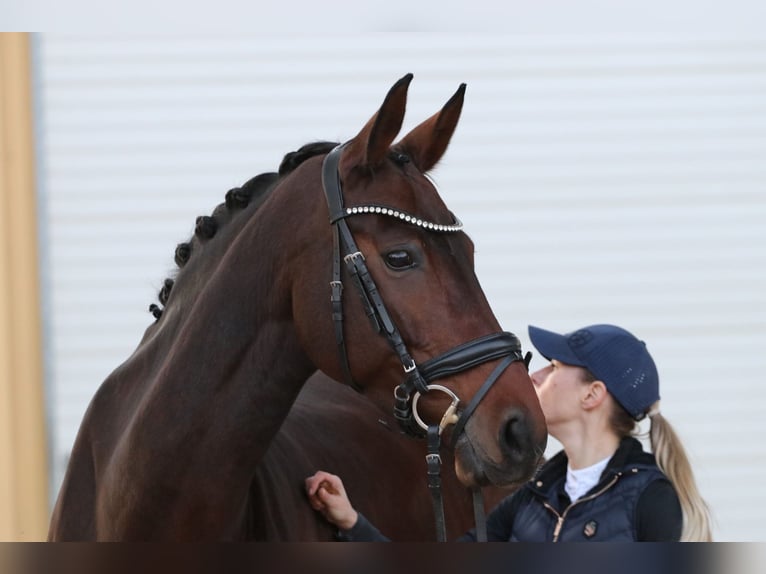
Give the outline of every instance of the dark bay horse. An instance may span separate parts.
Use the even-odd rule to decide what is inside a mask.
[[[309,145],[286,157],[278,174],[265,174],[232,191],[210,217],[199,217],[193,241],[179,245],[175,257],[182,269],[159,293],[164,309],[154,306],[155,320],[132,355],[105,380],[91,402],[81,425],[52,517],[49,540],[211,540],[251,538],[264,504],[258,500],[259,468],[281,448],[275,438],[306,380],[318,369],[364,393],[384,413],[393,410],[401,427],[418,432],[417,423],[438,427],[453,450],[455,472],[462,485],[510,485],[530,476],[546,445],[546,426],[515,335],[501,332],[473,271],[473,245],[426,176],[445,152],[461,113],[465,85],[441,109],[394,144],[403,121],[410,74],[393,85],[378,111],[353,139],[341,146]],[[367,449],[347,456],[369,456]],[[269,193],[252,193],[265,185]]]

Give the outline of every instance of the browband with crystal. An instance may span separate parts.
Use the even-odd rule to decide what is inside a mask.
[[[345,208],[346,215],[369,214],[378,214],[390,216],[412,224],[428,230],[440,232],[457,232],[462,230],[463,226],[462,222],[453,215],[456,223],[448,225],[434,223],[423,220],[417,217],[395,209],[389,208],[385,206],[370,205],[365,206],[349,207]]]

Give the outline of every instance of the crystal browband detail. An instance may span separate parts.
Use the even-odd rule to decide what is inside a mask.
[[[369,214],[377,214],[390,216],[431,231],[444,232],[457,232],[462,230],[463,226],[462,222],[453,215],[455,223],[449,225],[439,224],[427,221],[401,211],[383,206],[367,205],[368,206],[346,207],[346,215]]]

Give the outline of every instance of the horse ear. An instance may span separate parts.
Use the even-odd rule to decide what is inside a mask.
[[[373,167],[380,164],[386,158],[391,144],[401,128],[404,117],[408,87],[413,77],[411,73],[398,80],[389,91],[380,108],[372,117],[356,137],[351,140],[344,151],[340,166],[342,171],[346,171],[352,167],[359,166]]]
[[[446,150],[459,120],[464,100],[466,84],[461,84],[456,92],[439,112],[410,131],[399,143],[403,151],[408,154],[416,166],[423,172],[431,170],[441,158]]]

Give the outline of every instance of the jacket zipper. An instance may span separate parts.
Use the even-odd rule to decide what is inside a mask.
[[[565,519],[569,511],[575,506],[583,502],[589,501],[601,495],[615,484],[623,473],[616,474],[611,481],[600,490],[584,498],[579,499],[567,507],[561,515],[549,503],[545,502],[542,504],[557,517],[557,521],[553,535],[553,542],[557,542]]]

